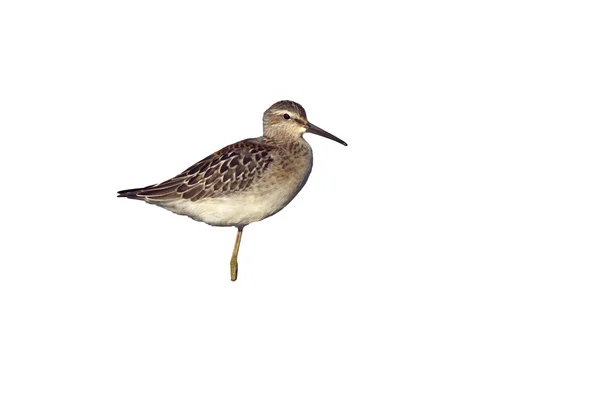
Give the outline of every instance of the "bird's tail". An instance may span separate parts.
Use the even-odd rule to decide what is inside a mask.
[[[135,189],[130,189],[118,191],[118,196],[116,197],[124,197],[132,199],[136,199],[140,200],[144,198],[138,194],[144,188],[137,188]]]

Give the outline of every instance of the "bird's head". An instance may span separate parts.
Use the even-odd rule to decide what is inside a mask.
[[[294,140],[301,138],[304,133],[313,133],[335,141],[347,147],[347,143],[333,135],[314,125],[308,122],[304,108],[300,104],[287,100],[276,102],[263,114],[263,122],[264,136],[275,139]]]

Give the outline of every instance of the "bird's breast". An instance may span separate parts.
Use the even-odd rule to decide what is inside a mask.
[[[257,182],[253,184],[247,194],[253,199],[249,203],[263,204],[265,214],[261,219],[265,218],[274,214],[283,208],[296,196],[306,183],[312,169],[313,161],[311,148],[307,145],[290,149],[292,150],[278,152],[274,157],[273,164]]]

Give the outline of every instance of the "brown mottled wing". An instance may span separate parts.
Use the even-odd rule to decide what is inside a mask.
[[[272,147],[261,142],[260,138],[241,141],[226,147],[200,161],[175,177],[164,182],[141,189],[136,195],[151,202],[169,201],[183,198],[195,201],[206,198],[218,197],[229,192],[241,191],[250,187],[255,180],[261,176],[273,161],[271,154]]]

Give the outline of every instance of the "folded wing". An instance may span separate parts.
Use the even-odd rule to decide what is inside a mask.
[[[253,184],[269,167],[273,160],[271,153],[271,147],[263,142],[259,139],[248,139],[231,145],[224,148],[200,161],[173,178],[161,183],[143,188],[120,191],[118,196],[143,200],[153,203],[166,202],[183,198],[193,201],[214,197],[221,196],[225,193],[245,190]]]

